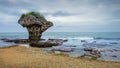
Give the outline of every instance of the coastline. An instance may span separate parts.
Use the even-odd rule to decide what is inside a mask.
[[[28,48],[24,46],[12,46],[10,47],[0,48],[0,68],[80,68],[78,67],[85,68],[107,68],[105,67],[110,68],[119,68],[120,66],[120,62],[104,61],[95,60],[80,58],[74,58],[63,55],[59,55],[52,53],[46,53],[42,51],[42,48],[31,48],[33,47]]]

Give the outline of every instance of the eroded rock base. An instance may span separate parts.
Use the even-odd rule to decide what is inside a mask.
[[[32,41],[32,42],[28,39],[15,39],[11,40],[6,38],[4,38],[0,40],[3,40],[5,42],[13,42],[17,44],[25,44],[29,43],[31,45],[29,46],[36,47],[49,47],[61,45],[64,43],[62,42],[67,42],[67,40],[59,39],[51,39],[45,40],[47,39],[41,39],[37,42],[38,41]]]

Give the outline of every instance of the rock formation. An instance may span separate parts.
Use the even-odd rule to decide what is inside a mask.
[[[53,23],[49,21],[47,21],[44,17],[44,16],[37,12],[30,12],[26,14],[24,14],[22,15],[18,22],[18,23],[24,27],[26,27],[29,33],[29,41],[32,42],[38,42],[39,41],[41,37],[43,32],[47,30],[49,27],[53,26]]]

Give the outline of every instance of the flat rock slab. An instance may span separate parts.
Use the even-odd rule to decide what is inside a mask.
[[[30,43],[30,46],[35,47],[49,47],[61,45],[61,42],[49,41],[44,42],[38,41],[40,42],[36,42]]]
[[[13,42],[17,44],[25,44],[29,43],[31,45],[29,46],[36,47],[49,47],[61,45],[64,43],[62,42],[67,42],[67,40],[59,39],[51,39],[45,40],[47,39],[41,39],[37,42],[31,42],[27,39],[13,39],[11,40],[6,38],[4,38],[0,40],[3,40],[5,42]]]
[[[84,48],[85,53],[84,56],[90,56],[97,57],[98,58],[102,56],[101,52],[99,50],[92,48]]]
[[[72,52],[74,50],[72,48],[68,47],[60,46],[56,46],[58,47],[53,47],[51,51],[55,51],[66,52]]]

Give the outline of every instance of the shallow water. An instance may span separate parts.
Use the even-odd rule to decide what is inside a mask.
[[[85,48],[94,48],[100,51],[101,51],[102,56],[99,58],[97,59],[103,60],[107,60],[111,61],[109,60],[116,61],[120,61],[120,32],[45,32],[44,34],[43,32],[42,38],[48,39],[51,38],[57,39],[56,38],[64,39],[68,39],[68,42],[65,42],[62,46],[62,48],[68,47],[73,49],[75,51],[69,52],[64,52],[64,54],[66,54],[72,57],[78,57],[82,54],[83,54],[84,51],[82,50]],[[4,38],[13,39],[21,39],[28,38],[28,34],[26,33],[0,33],[0,39]],[[9,43],[3,42],[1,39],[0,42],[0,47],[9,46],[7,45],[12,45],[15,43]]]

